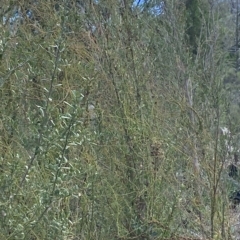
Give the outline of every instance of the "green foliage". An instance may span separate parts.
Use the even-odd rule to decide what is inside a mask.
[[[198,50],[199,43],[205,40],[203,34],[205,34],[204,29],[205,27],[205,30],[208,26],[208,20],[207,22],[208,17],[208,13],[209,9],[208,8],[210,7],[208,3],[204,1],[192,0],[186,0],[185,6],[186,10],[186,31],[188,46],[189,44],[191,51],[192,49],[193,54],[197,54]]]
[[[29,19],[24,12],[29,6],[22,0],[18,5],[23,17],[13,34],[8,23],[0,26],[1,59],[0,66],[1,91],[0,146],[1,150],[0,161],[0,217],[0,239],[165,239],[184,236],[209,238],[220,233],[223,240],[228,238],[228,218],[224,203],[228,193],[223,191],[227,185],[223,179],[227,157],[224,139],[215,130],[227,123],[227,102],[223,88],[224,73],[229,67],[224,53],[220,46],[223,34],[214,34],[220,29],[218,20],[206,30],[202,22],[204,18],[198,1],[186,1],[186,10],[182,4],[171,4],[167,0],[164,14],[155,17],[148,11],[141,11],[115,1],[84,2],[52,1],[42,1],[31,3],[34,19]],[[11,17],[14,11],[10,6],[8,10],[6,1],[5,15]],[[189,47],[199,52],[193,57]],[[200,36],[201,30],[210,33]],[[184,15],[188,11],[186,22]]]

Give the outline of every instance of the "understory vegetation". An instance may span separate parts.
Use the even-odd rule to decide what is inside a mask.
[[[2,21],[0,25],[0,176],[0,239],[56,240],[165,239],[237,239],[231,212],[233,207],[229,197],[233,191],[238,191],[238,177],[232,179],[228,174],[228,165],[237,159],[239,144],[239,93],[238,50],[230,52],[232,46],[238,49],[238,15],[231,11],[227,1],[188,0],[182,1],[131,1],[123,0],[77,1],[55,0],[41,1],[14,1],[2,0],[0,11]],[[227,134],[221,130],[227,128]]]

